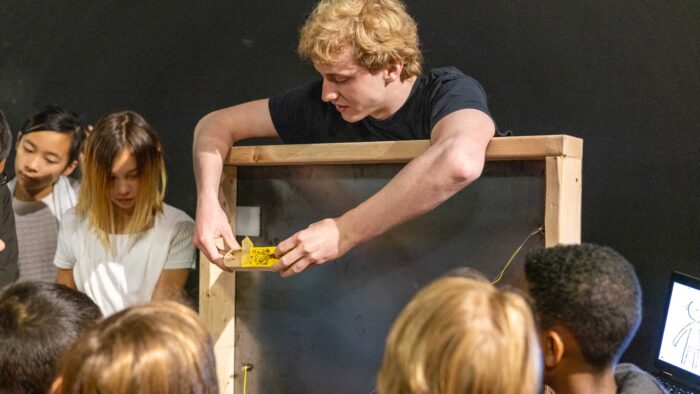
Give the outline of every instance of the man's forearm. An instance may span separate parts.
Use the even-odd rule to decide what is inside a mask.
[[[422,155],[413,160],[405,167],[382,189],[363,203],[336,219],[340,232],[340,249],[346,251],[359,244],[382,234],[394,226],[424,214],[433,209],[478,178],[483,167],[484,155],[479,149],[459,159],[453,159],[454,152],[447,151],[456,148],[449,146],[449,141],[439,146],[433,146]]]
[[[222,132],[217,132],[216,121],[212,119],[211,114],[199,121],[195,131],[193,148],[194,166],[194,170],[198,197],[198,201],[205,200],[212,198],[217,198],[219,184],[224,162],[225,156],[233,142],[228,133]]]

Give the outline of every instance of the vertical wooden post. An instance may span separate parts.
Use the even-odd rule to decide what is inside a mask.
[[[199,313],[215,342],[215,353],[217,365],[217,374],[221,393],[234,394],[234,381],[235,367],[234,363],[235,327],[235,273],[224,272],[206,258],[204,254],[200,254],[199,307]],[[229,220],[232,229],[235,235],[236,183],[236,167],[230,166],[224,166],[219,194],[220,203]]]
[[[559,156],[548,156],[546,160],[546,177],[545,222],[545,248],[559,244],[578,244],[581,240],[581,203],[582,181],[582,158]]]

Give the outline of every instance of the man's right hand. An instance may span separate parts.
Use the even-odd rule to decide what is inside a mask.
[[[256,137],[278,137],[269,112],[268,99],[261,99],[212,112],[201,119],[195,129],[193,144],[193,162],[198,194],[197,203],[197,210],[193,240],[194,245],[201,250],[210,261],[226,271],[231,271],[223,265],[223,255],[226,249],[219,249],[215,242],[215,238],[223,238],[226,248],[239,248],[226,215],[219,204],[218,193],[224,161],[231,146],[239,140]]]
[[[217,200],[211,201],[203,201],[198,204],[195,223],[193,239],[194,244],[207,258],[211,262],[215,264],[224,271],[231,272],[232,270],[226,267],[223,262],[223,256],[227,250],[240,247],[235,238],[227,217]],[[224,249],[218,248],[215,241],[216,238],[223,238],[224,242]]]

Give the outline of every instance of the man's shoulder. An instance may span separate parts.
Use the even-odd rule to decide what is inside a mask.
[[[427,80],[446,80],[465,79],[474,80],[473,78],[467,75],[459,69],[453,66],[443,67],[430,69],[426,75]]]
[[[292,88],[287,90],[281,94],[270,97],[270,100],[274,102],[281,100],[309,100],[322,102],[320,93],[322,89],[322,80],[316,79],[312,81]]]
[[[479,91],[483,89],[478,81],[471,76],[466,74],[457,68],[452,66],[437,68],[429,70],[422,78],[424,79],[426,86],[455,86],[478,87]]]
[[[445,66],[447,67],[442,67],[430,69],[428,73],[429,76],[440,77],[440,76],[451,77],[461,77],[466,76],[462,71],[457,68],[453,66]]]

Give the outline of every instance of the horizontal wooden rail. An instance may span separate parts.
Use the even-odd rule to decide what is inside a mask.
[[[430,145],[430,140],[410,140],[404,141],[333,143],[289,145],[235,146],[230,149],[225,164],[236,166],[291,165],[405,163],[422,154]],[[542,160],[553,156],[581,158],[583,141],[578,138],[566,135],[545,135],[547,136],[494,137],[487,148],[486,160]]]

